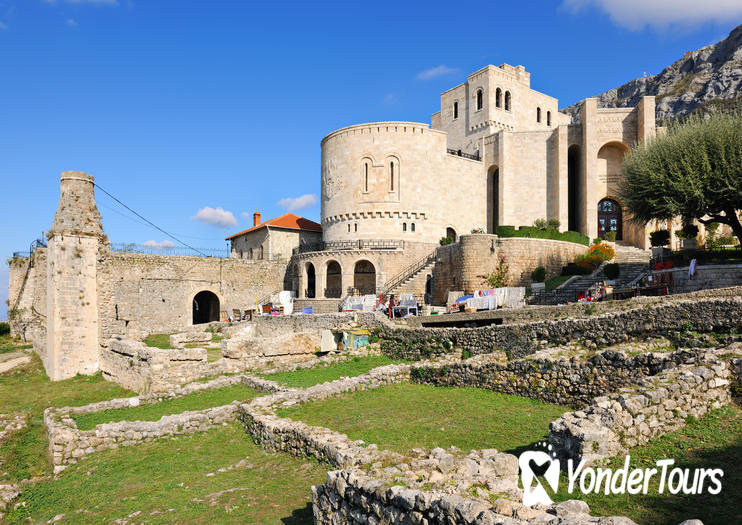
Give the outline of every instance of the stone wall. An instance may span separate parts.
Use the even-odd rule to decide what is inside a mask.
[[[674,293],[684,293],[713,288],[721,288],[738,286],[742,285],[742,264],[727,264],[723,265],[699,265],[695,276],[689,278],[688,268],[682,268],[664,271],[660,273],[668,272],[672,274],[673,286]]]
[[[240,384],[249,386],[259,391],[272,392],[281,389],[276,383],[251,376],[238,376],[222,377],[206,383],[197,383],[174,389],[167,394],[150,394],[127,398],[119,398],[78,407],[48,408],[44,411],[44,418],[55,475],[89,454],[123,446],[130,446],[158,439],[167,436],[183,435],[210,429],[235,419],[237,412],[238,402],[218,407],[163,416],[159,421],[124,421],[100,424],[91,430],[79,430],[72,416],[157,403],[164,400],[177,398],[197,392]]]
[[[45,322],[46,308],[47,251],[44,247],[35,250],[31,257],[19,257],[9,260],[9,319],[12,336],[21,338],[24,342],[31,341],[42,343],[46,341],[46,326]]]
[[[536,267],[543,266],[547,271],[547,277],[559,275],[563,266],[573,261],[577,255],[585,252],[586,247],[580,244],[546,239],[516,238],[500,238],[495,235],[481,234],[461,235],[458,243],[439,248],[433,274],[433,303],[444,304],[449,291],[462,290],[468,294],[486,287],[482,276],[495,270],[503,255],[509,266],[508,282],[509,286],[523,286],[531,283],[530,274]]]
[[[702,332],[725,330],[739,327],[742,322],[742,298],[738,297],[668,301],[655,304],[647,304],[642,307],[579,319],[565,319],[472,328],[453,328],[383,329],[381,347],[384,354],[397,358],[416,359],[465,351],[473,355],[497,352],[504,352],[510,357],[522,357],[532,353],[545,344],[563,344],[570,341],[579,341],[596,347],[622,342],[632,337],[661,333],[686,327]]]

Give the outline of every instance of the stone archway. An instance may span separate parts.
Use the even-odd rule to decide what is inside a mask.
[[[376,293],[376,271],[374,266],[369,260],[360,260],[355,263],[354,270],[354,284],[353,286],[356,292],[361,295],[374,294]]]
[[[334,260],[329,260],[326,266],[326,287],[324,293],[324,297],[329,298],[340,298],[342,295],[342,270],[340,264]]]
[[[316,298],[316,275],[314,265],[310,262],[306,262],[306,273],[307,277],[306,290],[305,294],[306,298]]]
[[[196,293],[193,299],[192,310],[192,321],[194,325],[217,321],[219,320],[220,302],[216,294],[207,290]]]
[[[455,229],[451,227],[447,227],[446,232],[446,237],[452,238],[451,239],[453,243],[457,242],[457,235]]]
[[[603,198],[598,204],[598,237],[605,239],[607,233],[612,231],[616,232],[616,240],[622,240],[623,236],[623,228],[622,209],[618,202],[610,198]]]

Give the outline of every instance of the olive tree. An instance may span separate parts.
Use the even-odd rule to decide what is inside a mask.
[[[716,112],[702,116],[691,117],[682,122],[672,123],[665,134],[636,147],[626,158],[624,164],[624,181],[619,193],[633,221],[644,224],[652,220],[669,220],[680,216],[686,224],[695,219],[704,224],[716,222],[728,225],[742,244],[742,227],[739,216],[742,205],[742,116],[739,112],[727,113]]]

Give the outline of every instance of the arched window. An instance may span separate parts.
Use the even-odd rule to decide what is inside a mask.
[[[478,89],[476,95],[476,106],[477,110],[481,110],[483,106],[483,93],[482,89]]]
[[[541,108],[539,107],[537,107],[536,112],[536,121],[539,123],[541,123]]]
[[[496,90],[496,95],[495,100],[497,109],[502,107],[502,91],[499,87]]]
[[[367,192],[369,191],[369,167],[368,162],[364,163],[364,191]]]
[[[415,223],[411,223],[411,231],[414,232],[415,232]]]
[[[264,259],[264,247],[261,245],[258,249],[258,259],[260,260]]]
[[[403,232],[406,232],[407,230],[407,223],[403,223]]]
[[[458,118],[458,101],[455,101],[453,105],[453,118],[454,120]]]
[[[549,111],[548,110],[546,114],[547,118],[547,126],[551,126],[551,112]]]
[[[394,167],[394,163],[392,160],[390,163],[390,191],[394,191],[394,178],[395,174]]]
[[[509,91],[505,91],[505,104],[504,108],[507,112],[511,110],[511,95]]]

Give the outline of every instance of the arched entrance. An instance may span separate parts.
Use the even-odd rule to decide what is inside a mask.
[[[622,210],[619,204],[614,199],[606,198],[600,201],[598,205],[598,234],[600,238],[605,239],[607,233],[612,231],[616,232],[616,240],[622,240]]]
[[[338,262],[333,260],[327,263],[326,278],[326,287],[324,296],[327,298],[340,298],[342,295],[342,273],[340,265]]]
[[[446,237],[452,238],[452,242],[457,242],[457,236],[456,232],[453,228],[449,227],[447,227],[446,232]]]
[[[307,280],[306,298],[315,298],[316,296],[315,288],[316,284],[316,277],[314,265],[309,261],[306,265]]]
[[[361,295],[372,294],[376,294],[376,273],[374,265],[369,261],[365,260],[361,260],[356,262],[354,270],[354,287],[357,293]]]
[[[579,231],[580,223],[580,214],[578,204],[580,201],[580,149],[578,145],[569,146],[568,154],[568,230],[573,231]]]
[[[219,313],[220,305],[219,298],[213,292],[207,291],[201,291],[195,295],[192,306],[193,312],[192,320],[194,325],[199,324],[206,323],[219,320]]]
[[[488,232],[492,234],[496,233],[496,229],[498,225],[499,201],[499,195],[498,191],[499,187],[499,168],[496,166],[491,166],[488,171],[487,182],[487,222]]]

